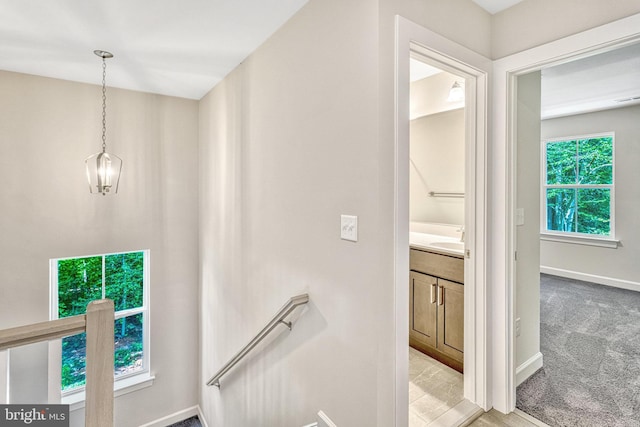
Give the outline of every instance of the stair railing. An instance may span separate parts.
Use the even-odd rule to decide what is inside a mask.
[[[290,298],[285,304],[274,316],[264,328],[247,344],[237,353],[214,375],[208,380],[207,385],[210,386],[214,385],[220,389],[220,379],[231,369],[238,363],[255,347],[271,333],[279,324],[283,324],[292,330],[292,322],[284,320],[298,307],[307,304],[309,300],[308,294],[302,294]]]
[[[0,330],[0,351],[33,343],[61,338],[86,331],[86,376],[85,427],[113,427],[114,387],[114,304],[112,300],[103,299],[90,302],[87,307],[86,314],[32,324],[23,326]]]

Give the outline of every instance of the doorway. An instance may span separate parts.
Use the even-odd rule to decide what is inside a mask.
[[[634,99],[640,88],[637,79],[637,65],[640,61],[640,44],[632,44],[559,64],[550,63],[541,68],[518,76],[515,84],[517,104],[515,117],[516,243],[517,255],[515,277],[516,365],[517,407],[549,424],[634,424],[639,416],[633,409],[635,388],[626,379],[634,362],[627,354],[638,354],[640,347],[635,347],[633,337],[640,325],[627,303],[640,301],[639,269],[634,261],[640,233],[635,231],[633,209],[620,208],[633,203],[638,156],[636,136],[640,130],[636,118],[640,112],[640,99]],[[621,243],[619,229],[626,240]]]
[[[517,380],[516,343],[517,339],[516,308],[517,278],[516,259],[517,237],[516,224],[519,220],[517,210],[516,173],[517,109],[516,88],[518,76],[538,71],[553,64],[567,63],[573,60],[637,43],[640,39],[637,29],[640,24],[640,14],[622,20],[495,61],[494,68],[495,99],[506,99],[505,103],[495,103],[493,123],[494,131],[493,158],[504,159],[504,163],[496,163],[493,173],[492,189],[495,196],[492,202],[493,224],[492,240],[499,242],[491,253],[496,259],[492,275],[495,282],[505,284],[494,288],[492,302],[496,317],[505,323],[497,324],[493,340],[493,352],[496,356],[494,377],[493,406],[502,412],[511,412],[515,407],[515,393]]]
[[[409,276],[409,229],[410,123],[409,102],[410,74],[409,70],[410,58],[416,58],[464,79],[465,86],[464,207],[465,240],[463,253],[464,271],[464,401],[456,407],[456,418],[464,418],[481,409],[490,409],[487,390],[488,384],[487,378],[489,359],[485,342],[490,321],[486,307],[487,293],[485,245],[486,225],[486,156],[487,86],[491,61],[467,49],[405,19],[398,17],[396,23],[397,30],[396,47],[396,117],[395,242],[396,360],[396,425],[407,425],[408,390]]]
[[[409,198],[410,228],[409,337],[409,427],[429,425],[464,400],[463,362],[464,334],[464,305],[465,169],[465,96],[466,78],[442,69],[442,65],[414,52],[410,59],[410,185]],[[450,266],[451,270],[442,269],[443,264]]]

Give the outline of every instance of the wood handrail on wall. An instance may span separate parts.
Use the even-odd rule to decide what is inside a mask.
[[[113,414],[114,354],[114,304],[112,300],[103,299],[90,302],[87,307],[86,314],[0,330],[0,351],[42,341],[47,341],[87,331],[86,343],[85,427],[113,427]]]

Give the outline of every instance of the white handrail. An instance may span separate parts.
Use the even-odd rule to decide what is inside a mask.
[[[284,324],[291,330],[292,326],[292,322],[286,322],[285,318],[294,311],[297,307],[308,303],[309,299],[308,294],[303,294],[290,298],[287,302],[276,314],[264,328],[246,345],[223,366],[216,374],[211,377],[207,383],[208,387],[214,385],[220,389],[220,379],[232,368],[239,362],[274,329],[279,324]]]
[[[87,335],[86,364],[86,382],[85,427],[113,427],[113,392],[114,370],[114,304],[112,300],[104,299],[90,302],[85,315],[80,315],[22,326],[0,330],[0,351],[42,341],[47,341],[72,335],[86,331]]]

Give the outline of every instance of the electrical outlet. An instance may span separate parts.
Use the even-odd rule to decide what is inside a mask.
[[[357,225],[358,216],[348,215],[341,215],[341,231],[340,233],[341,239],[350,241],[357,242],[358,238]]]
[[[517,318],[515,322],[515,327],[516,337],[519,337],[521,332],[520,325],[520,318]]]

